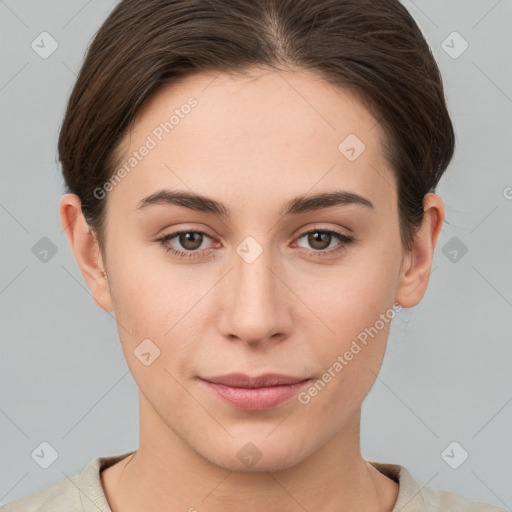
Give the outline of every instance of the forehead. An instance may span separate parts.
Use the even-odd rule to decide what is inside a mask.
[[[208,196],[215,191],[228,202],[230,193],[247,204],[257,197],[280,200],[305,193],[312,189],[344,188],[370,198],[374,204],[396,201],[394,180],[383,154],[383,131],[377,121],[349,90],[328,83],[317,74],[301,71],[279,71],[255,68],[248,74],[207,73],[192,75],[162,87],[150,97],[139,111],[130,131],[125,135],[119,156],[119,168],[125,167],[124,178],[109,192],[111,199],[122,194],[124,203],[134,209],[140,199],[163,187],[186,189]]]

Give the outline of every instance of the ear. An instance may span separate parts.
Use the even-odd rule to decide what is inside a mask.
[[[419,230],[414,237],[413,247],[409,253],[404,256],[395,300],[406,308],[413,307],[421,301],[426,291],[430,276],[434,251],[443,223],[445,214],[444,205],[441,198],[437,194],[429,193],[424,196],[424,220]]]
[[[114,311],[110,290],[107,278],[103,273],[105,269],[103,260],[98,242],[86,221],[82,212],[80,199],[77,195],[68,193],[61,198],[59,209],[60,219],[64,229],[72,250],[95,303],[104,310],[110,312]]]

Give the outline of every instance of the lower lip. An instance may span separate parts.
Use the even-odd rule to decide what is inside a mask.
[[[238,388],[209,382],[203,380],[207,387],[225,402],[239,409],[249,411],[258,411],[267,410],[278,406],[297,394],[298,391],[309,382],[310,379],[293,384],[249,389],[251,388]]]

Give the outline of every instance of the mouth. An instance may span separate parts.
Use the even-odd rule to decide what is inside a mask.
[[[205,377],[200,379],[211,392],[226,403],[241,410],[250,411],[261,411],[277,407],[296,395],[300,389],[312,379],[308,378],[295,377],[278,374],[266,374],[255,377],[250,377],[244,374],[237,373],[215,377]]]

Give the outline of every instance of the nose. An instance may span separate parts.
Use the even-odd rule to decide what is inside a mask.
[[[232,340],[240,340],[251,346],[259,345],[264,343],[281,341],[290,334],[292,326],[292,321],[289,306],[290,294],[285,285],[286,279],[280,273],[284,272],[273,257],[270,250],[263,250],[255,260],[245,259],[234,251],[232,261],[232,269],[223,281],[221,293],[222,306],[219,318],[219,326],[223,335]]]

